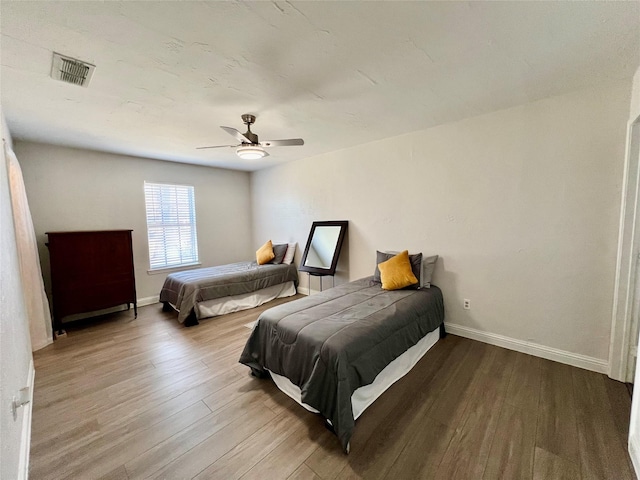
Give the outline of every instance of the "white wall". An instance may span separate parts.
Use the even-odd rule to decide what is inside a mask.
[[[133,241],[137,296],[141,299],[158,295],[167,273],[148,274],[149,261],[143,186],[144,181],[184,184],[195,186],[196,218],[200,261],[204,267],[253,258],[255,249],[251,241],[250,179],[248,173],[117,155],[27,142],[15,141],[15,150],[22,167],[27,193],[39,246],[45,284],[50,294],[50,275],[48,251],[45,245],[47,231],[133,229]]]
[[[426,255],[440,254],[434,281],[444,291],[448,324],[506,337],[524,345],[532,342],[541,346],[535,353],[554,351],[569,352],[592,369],[605,370],[608,353],[626,125],[629,111],[629,81],[624,81],[553,98],[260,171],[252,174],[252,200],[254,220],[254,243],[273,236],[299,242],[303,247],[313,220],[349,220],[349,230],[337,283],[374,274],[376,249],[421,251]],[[470,311],[462,310],[463,297],[472,300]]]
[[[21,388],[32,385],[33,368],[28,320],[24,300],[11,205],[5,155],[2,148],[0,169],[0,315],[0,479],[14,479],[25,478],[28,456],[31,405],[19,410],[15,421],[9,409],[13,397]],[[11,140],[2,115],[2,137],[11,145]]]

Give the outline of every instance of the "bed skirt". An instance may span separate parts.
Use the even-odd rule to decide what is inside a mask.
[[[194,307],[197,311],[197,318],[202,319],[254,308],[277,298],[282,298],[296,295],[297,291],[293,281],[283,283],[249,293],[231,296],[200,302]]]

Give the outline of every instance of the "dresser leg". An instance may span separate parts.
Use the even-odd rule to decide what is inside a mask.
[[[66,332],[63,328],[61,323],[54,315],[52,325],[53,335],[54,339],[59,337],[66,336]]]
[[[138,301],[134,302],[134,319],[137,319],[138,312],[137,311],[137,302]]]

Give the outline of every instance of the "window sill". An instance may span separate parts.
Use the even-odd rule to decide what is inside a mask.
[[[159,274],[178,271],[192,269],[192,268],[201,266],[203,264],[200,262],[196,263],[185,264],[171,267],[166,267],[154,269],[146,270],[149,275]]]

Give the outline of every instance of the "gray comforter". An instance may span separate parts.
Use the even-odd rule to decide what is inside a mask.
[[[261,289],[291,281],[298,285],[298,276],[295,264],[275,264],[258,265],[254,262],[241,262],[207,268],[203,268],[168,274],[159,296],[160,302],[169,302],[179,311],[178,320],[182,323],[194,310],[195,305],[199,302],[229,296],[250,293]]]
[[[355,424],[350,397],[357,388],[371,383],[382,369],[426,335],[441,325],[444,319],[444,307],[442,293],[436,285],[428,289],[387,291],[368,277],[302,299],[277,306],[262,313],[241,355],[240,362],[250,367],[259,375],[267,369],[288,378],[301,389],[302,401],[318,410],[331,421],[345,452]]]

